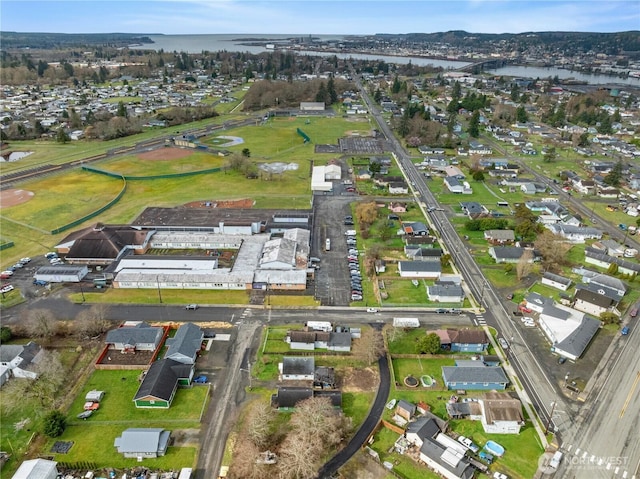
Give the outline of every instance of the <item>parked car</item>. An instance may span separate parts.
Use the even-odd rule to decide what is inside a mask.
[[[377,313],[378,311],[378,309],[374,308],[367,308],[367,312],[372,313]]]
[[[638,312],[638,308],[633,308],[630,312],[629,314],[631,318],[635,318],[637,316]]]
[[[495,473],[494,471],[493,478],[496,479],[509,479],[507,475],[503,473],[496,471]]]
[[[485,451],[480,451],[478,455],[479,455],[479,458],[489,464],[492,464],[494,459],[493,455],[490,454]]]
[[[624,326],[621,330],[621,334],[624,336],[629,334],[629,328],[628,326]]]
[[[206,384],[208,380],[207,376],[205,375],[199,375],[193,379],[193,383],[202,384]]]
[[[6,284],[1,286],[0,289],[0,293],[5,294],[3,293],[7,293],[13,290],[14,290],[14,286],[10,284]]]
[[[44,255],[45,258],[51,260],[49,259],[56,258],[58,256],[57,253],[53,252],[49,252]]]
[[[48,283],[46,281],[34,279],[33,284],[37,286],[46,286]]]
[[[449,311],[448,310],[443,308],[440,308],[435,311],[435,312],[439,314],[445,314]]]
[[[390,410],[392,410],[395,406],[397,401],[395,400],[397,399],[392,399],[386,404],[386,408]]]
[[[509,343],[502,337],[498,338],[499,345],[504,349],[508,349],[509,347]]]
[[[567,359],[566,357],[562,356],[558,358],[558,364],[562,364],[566,363]]]
[[[93,410],[86,410],[76,416],[78,417],[76,418],[85,420],[87,419],[93,414]]]
[[[31,258],[29,257],[23,257],[25,258],[21,258],[20,261],[21,263],[26,264],[30,262],[31,262]]]
[[[18,269],[20,269],[24,267],[24,264],[23,264],[19,262],[15,264],[14,263],[13,268]]]
[[[199,308],[198,304],[189,304],[184,308],[187,310],[197,310]]]
[[[5,270],[0,273],[0,279],[7,279],[14,275],[13,271]]]
[[[83,409],[86,411],[90,411],[88,410],[94,411],[92,410],[97,410],[100,406],[99,402],[89,401],[85,403]]]

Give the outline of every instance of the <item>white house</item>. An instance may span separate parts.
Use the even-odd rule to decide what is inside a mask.
[[[33,379],[37,378],[37,373],[33,370],[35,365],[42,359],[44,353],[41,346],[32,341],[25,345],[0,345],[0,364],[10,370],[10,375],[17,378],[22,378]]]
[[[329,181],[332,180],[340,180],[342,171],[340,166],[336,164],[330,164],[324,167],[324,174],[325,180]]]
[[[315,366],[314,357],[297,357],[283,356],[283,363],[279,363],[279,368],[282,380],[303,380],[314,381]]]
[[[566,291],[571,286],[572,282],[569,278],[566,278],[546,271],[543,275],[541,282],[543,284],[554,288],[562,291]]]
[[[410,278],[419,278],[438,279],[440,276],[442,268],[440,262],[410,261],[400,261],[398,264],[398,271],[401,277]]]
[[[540,314],[538,320],[538,324],[552,345],[552,351],[556,352],[562,356],[572,360],[577,360],[583,353],[601,325],[600,321],[574,309],[558,304],[546,306]]]
[[[479,402],[482,410],[481,421],[485,433],[494,434],[519,434],[521,428],[524,424],[524,420],[522,412],[522,405],[519,399],[512,397],[509,393],[492,391],[494,392],[487,392]]]

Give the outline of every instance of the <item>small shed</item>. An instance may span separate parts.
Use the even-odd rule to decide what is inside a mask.
[[[53,265],[39,268],[34,275],[35,280],[51,283],[57,283],[80,282],[88,273],[88,267],[85,265]]]
[[[87,393],[85,397],[85,401],[90,402],[99,402],[103,399],[105,392],[103,391],[96,390],[92,390]]]

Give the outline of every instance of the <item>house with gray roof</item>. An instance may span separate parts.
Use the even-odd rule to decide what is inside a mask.
[[[445,303],[458,303],[463,301],[464,297],[464,291],[461,285],[454,282],[440,281],[436,281],[435,284],[427,287],[427,294],[429,301]]]
[[[133,399],[136,408],[169,408],[175,396],[179,385],[190,385],[194,374],[194,366],[191,364],[185,364],[169,359],[162,359],[151,364],[144,377]]]
[[[295,240],[284,238],[278,238],[267,241],[264,245],[261,258],[259,262],[259,267],[262,269],[293,269],[296,265],[296,250],[297,244]]]
[[[38,374],[34,371],[35,367],[42,359],[44,355],[44,350],[36,343],[31,341],[25,345],[8,345],[4,344],[0,345],[0,365],[7,367],[6,377],[12,376],[18,378],[36,379]]]
[[[55,479],[58,477],[57,462],[40,458],[23,461],[12,477],[12,479]]]
[[[302,356],[284,356],[282,363],[279,364],[280,373],[282,381],[293,380],[300,380],[313,381],[315,370],[315,361],[313,356],[304,357]]]
[[[114,445],[117,449],[119,453],[123,454],[125,458],[138,458],[139,460],[145,458],[157,458],[165,455],[169,443],[171,432],[161,428],[130,428],[123,431],[121,436],[115,438]]]
[[[478,202],[461,202],[460,205],[463,213],[467,215],[470,219],[474,219],[482,215],[488,214],[489,210]]]
[[[341,408],[342,404],[342,394],[340,390],[318,389],[313,389],[309,387],[288,387],[277,386],[277,393],[271,396],[271,406],[281,411],[292,411],[299,402],[314,397],[321,397],[328,398],[334,408]]]
[[[444,383],[449,390],[504,390],[510,382],[501,366],[486,366],[482,361],[464,361],[455,366],[442,366],[442,375]]]
[[[131,326],[123,326],[113,330],[108,331],[104,342],[110,346],[108,348],[123,351],[133,351],[137,350],[154,351],[160,345],[164,332],[163,328],[157,327],[153,327],[144,321]]]
[[[204,333],[200,327],[192,323],[184,323],[178,329],[174,337],[166,339],[165,343],[168,347],[164,357],[170,359],[186,364],[195,364],[198,354],[202,347],[202,342],[204,338]]]
[[[589,316],[584,316],[582,322],[566,337],[561,341],[553,346],[553,351],[563,356],[576,361],[584,352],[597,332],[602,326],[601,321]]]
[[[439,248],[435,248],[421,247],[418,245],[405,245],[404,249],[405,253],[409,259],[416,261],[429,261],[440,262],[442,254],[442,250]]]
[[[611,264],[616,264],[618,268],[618,272],[624,274],[636,275],[640,274],[640,264],[613,257],[603,253],[588,246],[585,249],[585,262],[587,263],[596,265],[605,269],[608,269]]]
[[[428,227],[422,222],[416,221],[414,222],[402,222],[403,231],[405,235],[416,236],[427,236],[429,233]]]
[[[560,304],[552,304],[545,306],[538,318],[538,324],[550,343],[552,350],[565,357],[572,360],[578,359],[582,354],[601,326],[600,321],[577,310]]]
[[[614,300],[596,292],[590,291],[587,289],[576,289],[573,300],[573,307],[577,310],[598,317],[605,312],[610,312],[617,313],[617,311],[614,307],[616,303]]]
[[[553,233],[559,235],[573,243],[583,243],[589,239],[602,239],[602,231],[592,227],[585,227],[556,223],[546,225],[544,226]]]
[[[498,263],[518,263],[523,255],[526,249],[521,247],[511,246],[493,246],[488,249],[489,255]],[[534,259],[533,254],[528,262],[533,263]]]
[[[553,273],[548,272],[544,272],[541,282],[543,284],[554,288],[562,291],[566,291],[571,286],[572,282],[570,279]]]
[[[400,261],[398,264],[398,272],[401,277],[410,278],[421,278],[438,279],[441,273],[442,267],[440,262],[414,261]]]
[[[484,239],[490,242],[495,245],[512,244],[515,240],[515,235],[514,230],[508,229],[510,230],[488,230],[484,231]]]

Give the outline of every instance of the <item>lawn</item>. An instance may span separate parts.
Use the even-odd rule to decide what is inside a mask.
[[[425,306],[427,302],[426,282],[420,279],[417,287],[408,279],[393,278],[393,279],[383,277],[384,285],[384,291],[388,294],[388,298],[383,300],[383,306],[399,305],[403,306],[416,305]]]
[[[248,304],[249,300],[247,291],[220,291],[188,289],[163,289],[159,296],[158,289],[137,289],[109,288],[105,291],[98,293],[87,292],[70,294],[69,299],[76,303],[81,303],[83,295],[87,303],[115,303],[138,304],[188,304],[195,303],[200,305],[215,304]]]
[[[430,392],[436,390],[443,391],[445,390],[442,379],[442,366],[454,366],[456,361],[452,358],[434,357],[426,356],[422,359],[393,359],[393,373],[396,381],[402,385],[405,377],[412,376],[419,379],[423,375],[427,375],[436,380],[436,386],[426,389],[421,386],[415,389],[416,394],[418,390],[422,392],[426,391]]]
[[[165,456],[153,459],[144,459],[142,463],[138,462],[136,458],[124,458],[114,446],[115,438],[120,436],[124,430],[131,426],[126,421],[119,424],[103,424],[91,423],[91,417],[87,422],[69,426],[60,437],[48,440],[44,451],[48,453],[55,441],[70,441],[74,443],[68,454],[53,454],[53,460],[70,464],[89,461],[99,468],[133,468],[141,465],[154,470],[174,470],[184,467],[196,467],[197,447],[169,447]],[[159,422],[146,422],[143,427],[160,427],[170,430],[183,428],[178,423],[167,426],[167,420]]]
[[[134,406],[133,399],[140,385],[139,378],[141,370],[95,370],[71,406],[68,419],[69,423],[90,424],[111,423],[115,421],[130,424],[136,427],[147,427],[146,423],[163,421],[174,422],[181,427],[198,427],[201,411],[208,397],[208,388],[204,386],[196,386],[192,388],[179,388],[170,409],[139,409]],[[87,392],[94,389],[105,391],[105,396],[100,404],[100,408],[86,421],[79,420],[75,417],[83,410],[84,399]]]
[[[129,155],[99,162],[92,165],[99,169],[130,176],[150,176],[172,174],[204,170],[214,168],[223,167],[227,162],[226,158],[199,150],[193,150],[190,155],[185,157],[168,161],[166,160],[147,160],[134,156]]]

